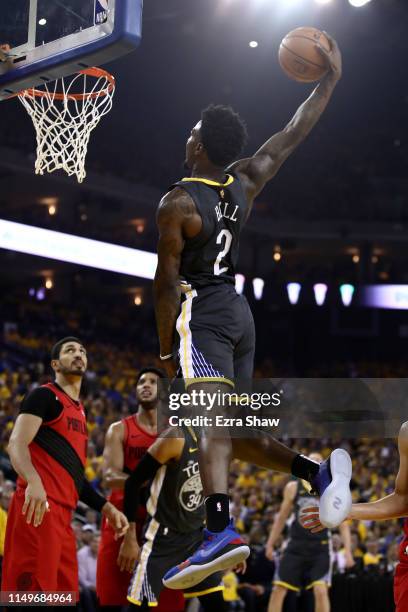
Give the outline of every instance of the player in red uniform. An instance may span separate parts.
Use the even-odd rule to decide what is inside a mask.
[[[87,365],[87,353],[80,340],[69,336],[56,343],[51,352],[51,366],[55,374],[55,382],[38,387],[25,397],[10,438],[8,450],[12,464],[18,475],[17,487],[9,508],[5,542],[1,591],[69,591],[78,593],[78,576],[76,543],[71,524],[72,513],[79,499],[94,509],[101,512],[113,527],[119,537],[128,529],[128,523],[124,515],[111,503],[95,492],[84,476],[87,445],[87,427],[84,409],[79,399],[81,384]]]
[[[157,437],[157,407],[158,403],[157,388],[158,378],[164,376],[163,372],[153,367],[145,367],[139,374],[136,387],[138,409],[136,413],[112,424],[108,430],[105,443],[103,468],[105,485],[112,490],[109,499],[118,509],[123,510],[124,490],[125,482]],[[128,567],[123,561],[119,566],[117,562],[122,541],[114,539],[114,531],[107,522],[103,521],[97,565],[97,594],[101,607],[105,607],[112,611],[127,605],[127,593],[133,567]],[[171,597],[170,607],[161,602],[158,611],[181,609],[177,605],[178,598],[182,603],[181,610],[185,606],[182,593],[168,592],[164,598]],[[146,518],[146,511],[144,505],[138,507],[136,526],[137,534],[140,539],[142,528]]]
[[[374,502],[353,504],[348,519],[363,520],[383,520],[407,517],[408,513],[408,421],[401,426],[398,438],[398,445],[400,460],[399,470],[396,479],[394,492],[387,496]],[[408,520],[406,519],[404,525],[404,532],[405,536],[399,547],[399,563],[396,569],[394,579],[394,596],[396,607],[395,612],[407,612],[408,608]],[[303,509],[301,521],[304,527],[316,532],[323,529],[320,523],[316,506]]]

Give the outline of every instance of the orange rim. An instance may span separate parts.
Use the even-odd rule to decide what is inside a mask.
[[[75,94],[51,93],[33,88],[29,88],[22,91],[15,95],[43,97],[52,97],[53,99],[60,100],[69,99],[76,100],[93,99],[105,96],[111,93],[115,87],[115,77],[107,71],[101,68],[96,67],[92,67],[80,71],[77,73],[98,78],[105,77],[108,82],[108,86],[96,92],[87,92]]]

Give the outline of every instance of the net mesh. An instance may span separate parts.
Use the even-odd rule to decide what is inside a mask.
[[[37,149],[37,157],[35,165],[35,173],[41,175],[63,169],[69,176],[76,175],[78,182],[82,182],[86,176],[85,163],[90,136],[103,116],[111,110],[115,88],[114,77],[101,69],[87,69],[68,79],[60,78],[51,85],[46,83],[38,89],[26,89],[18,96],[32,120],[36,131]]]

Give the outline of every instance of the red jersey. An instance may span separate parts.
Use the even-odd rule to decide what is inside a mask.
[[[32,462],[40,477],[48,498],[64,506],[74,509],[77,504],[84,476],[84,469],[86,460],[88,435],[84,408],[81,403],[77,403],[51,382],[43,386],[52,391],[63,407],[60,415],[55,419],[42,424],[29,447]],[[27,484],[22,478],[18,477],[17,486],[24,489]]]
[[[134,470],[149,448],[157,438],[157,434],[150,434],[138,423],[137,414],[125,418],[121,421],[124,427],[123,450],[124,450],[124,462],[123,471],[131,473]],[[124,490],[114,489],[110,494],[109,499],[118,509],[123,510]],[[146,515],[144,507],[140,505],[137,518],[144,520]]]

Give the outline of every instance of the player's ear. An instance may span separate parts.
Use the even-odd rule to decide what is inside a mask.
[[[202,142],[198,142],[200,143],[197,143],[196,148],[195,150],[196,154],[201,154],[206,151],[205,150],[204,146]]]
[[[59,372],[60,368],[60,364],[59,360],[53,359],[51,362],[51,367],[56,373]]]

